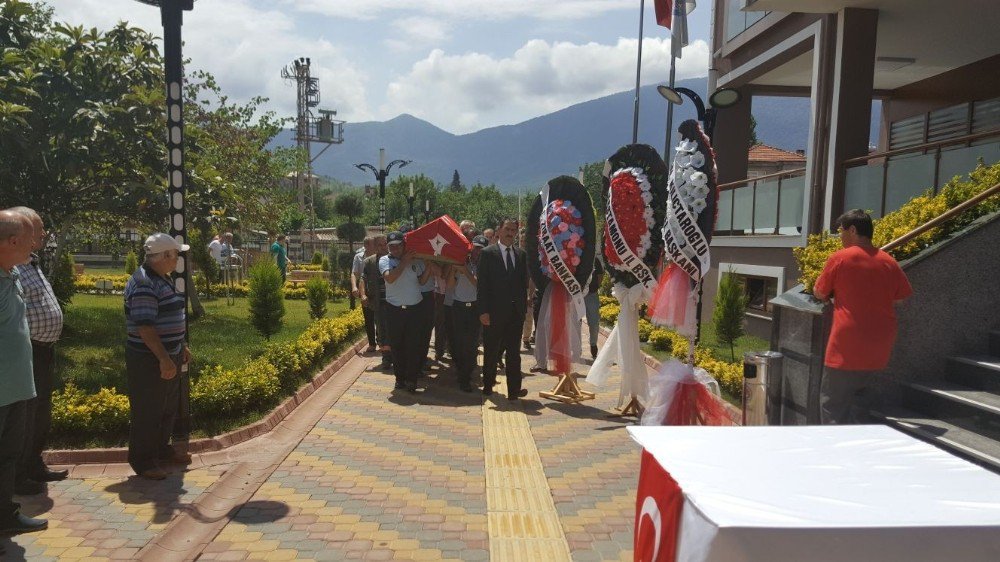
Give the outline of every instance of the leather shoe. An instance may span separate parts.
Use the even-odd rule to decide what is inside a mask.
[[[0,523],[0,535],[13,535],[44,530],[48,528],[48,521],[43,519],[30,518],[17,511],[14,516],[3,523]]]
[[[405,389],[408,393],[413,394],[417,393],[417,384],[412,382],[406,384]]]
[[[510,400],[516,400],[520,398],[526,397],[528,393],[527,389],[521,389],[515,395],[511,395],[507,398]]]
[[[493,393],[493,388],[491,387],[484,387],[482,390],[482,394],[485,396],[491,396]]]
[[[163,470],[158,468],[153,468],[142,471],[138,474],[141,478],[149,480],[163,480],[167,477],[167,473]]]
[[[46,487],[43,483],[30,479],[25,479],[15,481],[14,492],[17,495],[27,496],[41,494],[46,491]]]
[[[52,482],[64,480],[68,477],[69,471],[67,470],[52,470],[44,466],[43,468],[33,473],[29,474],[29,478],[37,482]]]
[[[595,345],[591,345],[590,348],[590,352],[593,359],[596,359],[596,357],[598,353],[598,347]]]
[[[175,453],[161,457],[159,460],[166,463],[186,465],[191,464],[192,460],[191,454],[187,453]]]

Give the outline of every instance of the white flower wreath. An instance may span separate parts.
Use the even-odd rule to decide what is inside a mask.
[[[709,179],[706,173],[698,170],[705,165],[705,155],[699,151],[697,142],[689,139],[682,139],[676,148],[673,177],[674,181],[674,186],[684,204],[697,215],[704,211],[707,206],[706,199],[710,191],[708,184]]]

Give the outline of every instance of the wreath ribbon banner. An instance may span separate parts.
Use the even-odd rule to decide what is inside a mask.
[[[569,293],[578,312],[581,316],[585,314],[584,293],[584,286],[578,281],[562,258],[550,230],[546,214],[549,203],[549,186],[546,182],[540,193],[543,205],[540,220],[540,243],[547,256],[553,271],[559,278],[563,285]]]
[[[708,241],[697,224],[697,220],[681,199],[677,187],[669,188],[666,224],[663,233],[666,254],[668,258],[689,275],[693,280],[698,281],[707,273],[710,267],[710,254]]]
[[[613,189],[609,189],[606,219],[610,240],[617,256],[621,261],[636,277],[641,284],[652,287],[656,285],[656,279],[652,272],[641,259],[629,247],[618,223],[613,206]]]

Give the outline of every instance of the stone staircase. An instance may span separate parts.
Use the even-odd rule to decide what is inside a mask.
[[[872,414],[889,425],[965,458],[995,472],[1000,473],[1000,328],[989,333],[988,355],[947,357],[943,379],[901,383],[900,406],[887,406]]]

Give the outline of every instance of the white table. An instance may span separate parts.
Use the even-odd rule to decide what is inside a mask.
[[[628,432],[678,484],[684,497],[676,552],[678,561],[762,561],[773,562],[876,561],[882,562],[909,561],[1000,561],[1000,476],[886,426],[700,427],[628,427]]]

